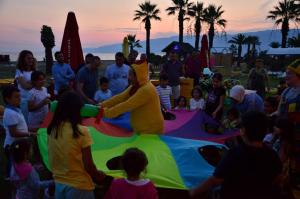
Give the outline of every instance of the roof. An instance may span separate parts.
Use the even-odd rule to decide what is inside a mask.
[[[173,50],[177,51],[179,53],[190,53],[194,51],[194,47],[190,44],[188,43],[184,43],[180,44],[179,42],[174,41],[172,42],[163,49],[162,52],[169,52]]]
[[[269,48],[267,52],[268,55],[299,55],[300,53],[300,48]]]

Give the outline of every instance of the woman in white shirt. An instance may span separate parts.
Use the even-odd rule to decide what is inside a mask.
[[[17,63],[16,68],[16,73],[15,78],[17,82],[21,97],[21,102],[20,107],[27,123],[28,120],[28,105],[29,91],[32,87],[31,80],[31,75],[34,70],[35,72],[36,66],[36,61],[34,57],[32,52],[27,50],[24,50],[20,52]]]

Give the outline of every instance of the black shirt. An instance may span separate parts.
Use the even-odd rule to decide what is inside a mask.
[[[180,77],[183,76],[182,69],[183,66],[181,62],[177,61],[173,62],[171,61],[167,61],[167,62],[163,67],[163,72],[168,75],[169,85],[172,86],[178,86],[180,83]]]
[[[218,178],[224,179],[221,190],[221,199],[235,199],[239,198],[248,199],[270,199],[276,198],[278,194],[273,183],[275,178],[280,174],[282,167],[281,162],[276,152],[266,146],[259,148],[254,147],[243,144],[233,149],[228,151],[215,170],[214,176]]]
[[[206,108],[206,113],[208,113],[210,115],[214,112],[219,105],[220,99],[221,96],[225,96],[226,95],[226,91],[224,87],[222,86],[218,88],[214,88],[210,91],[209,92],[207,97]],[[222,114],[223,110],[222,109],[218,112],[217,117],[218,118],[222,116]]]

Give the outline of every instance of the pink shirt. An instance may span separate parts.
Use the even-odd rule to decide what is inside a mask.
[[[156,190],[152,182],[148,179],[143,179],[135,181],[130,181],[126,179],[122,178],[123,179],[115,179],[112,183],[108,191],[105,196],[105,199],[129,199],[127,198],[134,199],[158,199],[158,195]]]

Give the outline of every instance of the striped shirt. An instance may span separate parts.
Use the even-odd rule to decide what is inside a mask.
[[[171,104],[170,97],[172,94],[172,88],[169,86],[165,87],[167,88],[160,87],[162,86],[157,86],[156,89],[158,94],[160,98],[160,102],[164,107],[165,108],[168,110],[172,109],[171,108]]]

